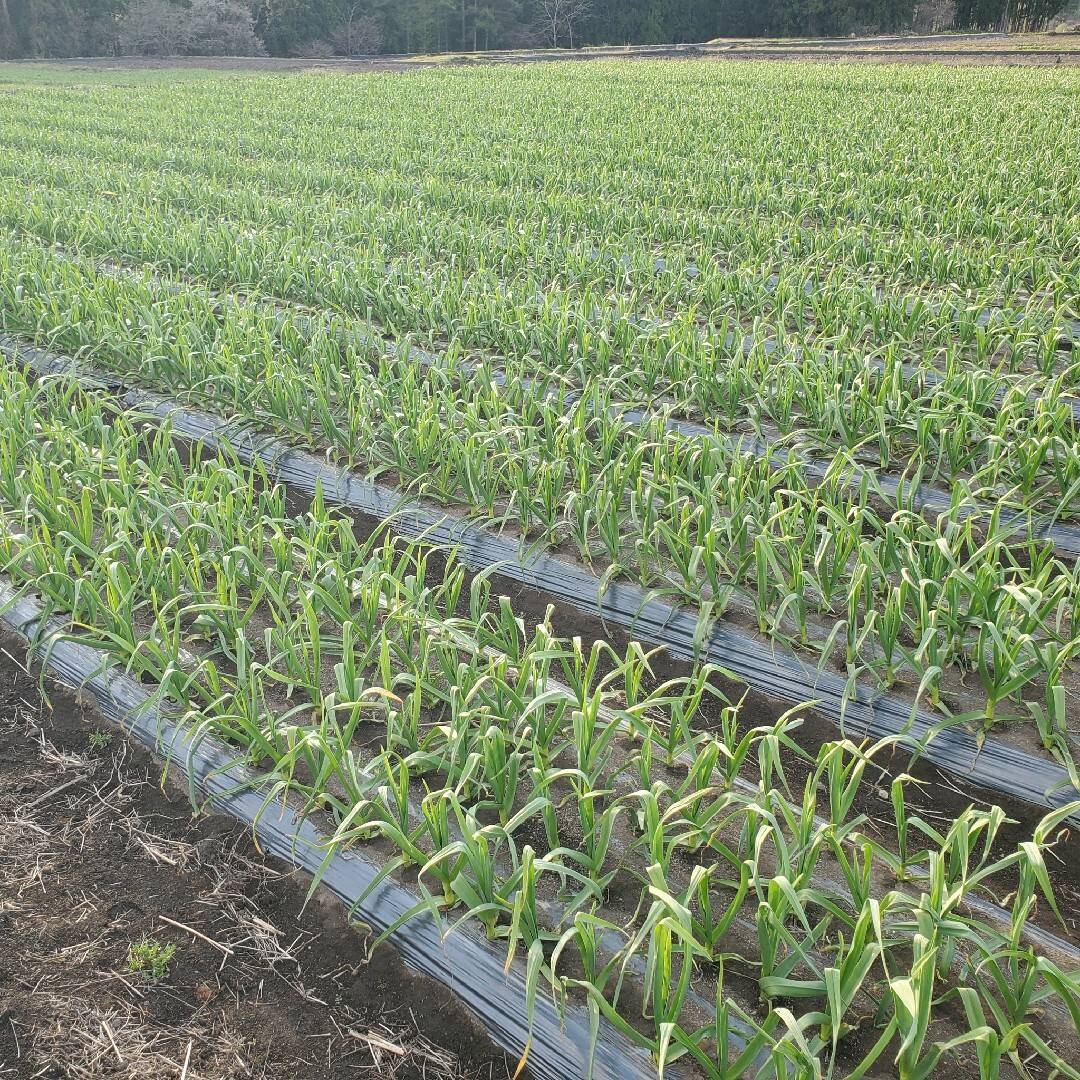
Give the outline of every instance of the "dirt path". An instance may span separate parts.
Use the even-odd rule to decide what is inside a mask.
[[[258,854],[245,831],[220,817],[193,819],[185,794],[160,787],[160,765],[94,716],[96,712],[64,688],[48,687],[52,709],[44,707],[36,679],[21,666],[25,650],[12,634],[0,636],[0,1078],[182,1078],[200,1080],[347,1077],[506,1078],[515,1066],[488,1041],[473,1018],[440,987],[408,971],[390,947],[380,947],[367,963],[365,935],[349,926],[337,901],[316,899],[302,912],[306,883]],[[158,982],[145,967],[168,960]]]

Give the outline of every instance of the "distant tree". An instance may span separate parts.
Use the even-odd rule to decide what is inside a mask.
[[[585,19],[592,9],[592,0],[536,0],[536,9],[551,38],[552,47],[558,48],[560,30],[566,30],[570,48],[573,48],[573,28]]]
[[[181,53],[185,42],[184,17],[180,7],[167,0],[132,0],[123,18],[120,34],[121,48],[129,53],[169,56]]]
[[[14,29],[8,9],[7,0],[0,0],[0,59],[8,59],[15,55],[15,46]]]
[[[169,0],[131,0],[121,24],[120,41],[125,51],[166,56],[181,54],[212,55],[265,55],[265,50],[254,32],[254,21],[250,8],[236,0],[191,0],[186,4],[174,3]]]
[[[299,55],[304,47],[315,41],[328,41],[337,22],[338,10],[337,0],[262,0],[256,19],[256,30],[262,38],[269,53],[276,56]]]
[[[0,54],[12,57],[53,57],[79,55],[98,55],[114,51],[117,43],[117,18],[126,0],[8,0],[0,9]],[[4,9],[7,14],[5,26]]]
[[[957,0],[955,24],[959,28],[1010,31],[1038,30],[1044,28],[1056,14],[1064,8],[1066,0]]]
[[[255,33],[253,13],[250,6],[238,0],[192,0],[186,17],[187,29],[186,51],[200,55],[258,56],[267,54],[265,48]]]
[[[1060,24],[1061,28],[1080,31],[1080,0],[1071,0],[1062,11],[1058,12],[1055,20],[1055,24]]]
[[[383,32],[380,20],[369,9],[365,0],[344,0],[340,8],[339,20],[333,30],[330,40],[337,50],[346,56],[380,53],[383,45]]]
[[[545,40],[550,44],[694,42],[717,36],[840,35],[874,28],[885,31],[912,26],[916,0],[0,0],[0,57],[41,57],[108,54],[122,49],[149,52],[254,52],[259,38],[271,54],[279,56],[369,52],[380,48],[393,52],[422,52],[530,46]],[[1066,0],[919,0],[920,16],[927,6],[956,7],[956,26],[1029,28],[1047,24]],[[251,4],[255,24],[243,12]]]

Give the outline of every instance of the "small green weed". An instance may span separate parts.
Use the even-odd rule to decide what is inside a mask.
[[[130,973],[140,975],[150,982],[159,983],[168,976],[169,964],[176,951],[176,945],[145,940],[140,943],[129,947],[128,968]]]

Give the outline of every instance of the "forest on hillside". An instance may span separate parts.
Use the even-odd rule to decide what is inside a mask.
[[[826,36],[898,31],[910,28],[921,15],[917,0],[247,0],[0,0],[0,58],[20,58],[132,54],[193,55],[355,56],[376,53],[421,53],[548,46],[571,47],[594,44],[689,43],[717,37]],[[948,13],[937,29],[1041,28],[1066,0],[955,0],[955,6],[937,4],[932,10]],[[924,24],[930,5],[922,4]]]

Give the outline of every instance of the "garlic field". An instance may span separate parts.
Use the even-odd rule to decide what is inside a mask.
[[[371,865],[361,885],[332,889],[423,971],[460,948],[457,992],[534,1077],[1080,1077],[1080,876],[1078,865],[1080,701],[1080,75],[1072,71],[604,61],[591,64],[444,68],[361,76],[297,75],[155,85],[22,87],[0,96],[0,602],[45,660],[77,644],[68,678],[131,677],[130,709],[175,726],[167,758],[189,775],[196,805],[239,803],[252,826],[289,819],[302,830],[314,886],[346,881],[350,862]]]

